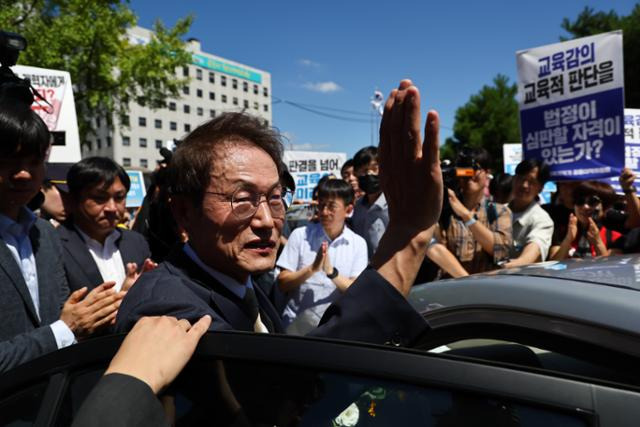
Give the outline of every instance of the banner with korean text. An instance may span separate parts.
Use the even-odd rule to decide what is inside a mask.
[[[622,43],[622,31],[616,31],[517,52],[518,86],[521,131],[525,158],[538,157],[550,165],[552,180],[578,180],[604,178],[619,175],[624,165],[624,124],[623,120],[624,94]]]
[[[339,178],[341,177],[340,170],[343,164],[346,160],[346,153],[334,152],[326,152],[294,151],[286,150],[284,153],[284,162],[294,179],[296,186],[296,191],[294,196],[294,200],[303,201],[311,201],[313,191],[321,178],[326,175],[332,174]]]
[[[640,109],[634,109],[626,108],[624,111],[624,123],[625,145],[625,167],[629,168],[638,176],[640,176]],[[618,176],[606,180],[614,189],[619,194],[623,194],[622,188],[620,186]]]

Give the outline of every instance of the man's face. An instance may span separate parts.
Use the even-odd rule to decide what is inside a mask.
[[[463,197],[471,197],[476,195],[481,192],[483,192],[487,184],[487,180],[488,172],[483,169],[476,169],[472,177],[468,178],[460,178],[458,183],[462,193]]]
[[[534,201],[542,189],[542,185],[538,180],[538,167],[534,167],[529,173],[522,175],[515,175],[513,182],[513,193],[514,201],[523,205],[529,205]]]
[[[275,263],[279,239],[284,220],[284,214],[276,215],[272,213],[264,196],[279,185],[279,177],[275,163],[265,151],[254,145],[247,143],[228,143],[215,146],[216,154],[209,185],[206,189],[201,208],[185,202],[185,212],[180,221],[189,234],[190,244],[205,264],[244,283],[250,274],[271,270]],[[242,220],[232,211],[231,196],[239,190],[244,194],[262,194],[256,213]]]
[[[0,158],[0,212],[11,215],[16,214],[20,207],[26,205],[38,192],[42,184],[44,177],[44,164],[43,160],[35,156],[21,157],[14,156],[10,157]]]
[[[354,168],[355,167],[351,166],[342,170],[342,179],[348,183],[350,184],[354,191],[358,191],[359,190],[359,186],[357,177],[355,173],[354,172]]]
[[[79,200],[74,200],[73,212],[74,210],[73,220],[75,224],[91,237],[100,241],[114,231],[118,223],[124,214],[127,190],[119,177],[116,177],[112,184],[108,187],[101,183],[95,186],[85,189],[81,192]]]
[[[362,176],[370,174],[374,175],[378,175],[379,173],[379,166],[377,160],[372,160],[372,161],[367,164],[368,165],[363,165],[359,166],[357,170],[354,171],[356,177]]]
[[[353,209],[353,205],[345,205],[344,201],[340,198],[334,197],[319,199],[317,207],[319,221],[325,230],[336,230],[342,228],[346,219]]]
[[[69,195],[63,191],[61,191],[54,185],[53,185],[47,189],[42,189],[45,196],[44,201],[41,206],[41,210],[46,212],[54,219],[59,222],[64,222],[67,216],[65,206],[69,204]]]

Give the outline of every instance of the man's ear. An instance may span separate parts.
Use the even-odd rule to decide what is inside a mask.
[[[354,204],[352,203],[348,205],[347,205],[345,209],[346,214],[350,216],[354,209]]]
[[[193,200],[189,197],[185,195],[172,195],[169,200],[169,206],[172,214],[177,224],[182,228],[188,231],[190,227],[189,226],[194,217],[194,214],[196,209]]]

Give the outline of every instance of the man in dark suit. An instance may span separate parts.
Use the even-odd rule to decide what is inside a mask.
[[[277,134],[250,117],[240,114],[225,114],[197,128],[178,146],[170,167],[172,211],[176,220],[188,233],[189,241],[156,269],[143,275],[124,300],[117,315],[117,329],[128,331],[141,316],[170,315],[194,322],[208,313],[213,319],[210,330],[234,329],[267,332],[281,332],[280,319],[264,294],[252,284],[251,275],[273,268],[285,213],[283,205],[284,191],[279,181],[282,169],[281,144]],[[409,80],[404,80],[388,99],[381,127],[380,163],[382,188],[387,196],[391,217],[389,225],[370,266],[327,311],[313,335],[407,346],[428,330],[428,324],[405,300],[421,263],[442,203],[442,184],[438,150],[438,116],[432,111],[427,117],[426,144],[421,146],[419,93]]]
[[[64,249],[64,266],[71,291],[86,286],[91,289],[106,281],[116,281],[115,290],[128,290],[137,276],[138,272],[150,255],[148,244],[141,234],[116,227],[125,212],[126,195],[130,186],[130,180],[125,170],[113,160],[103,157],[90,157],[75,164],[68,170],[67,181],[69,193],[67,210],[70,218],[57,229]]]
[[[0,198],[0,347],[0,372],[44,354],[69,345],[108,324],[114,319],[118,304],[122,296],[111,289],[112,285],[103,284],[87,294],[87,288],[82,288],[70,295],[62,264],[62,253],[60,243],[52,226],[42,219],[38,219],[25,205],[38,193],[44,177],[44,159],[49,147],[50,135],[46,125],[30,108],[30,102],[23,104],[18,100],[1,98],[0,103]]]

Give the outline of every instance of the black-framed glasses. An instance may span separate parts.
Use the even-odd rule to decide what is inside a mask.
[[[222,196],[230,202],[233,214],[239,219],[246,219],[252,217],[257,211],[259,206],[263,201],[263,195],[269,207],[271,214],[274,218],[284,218],[288,206],[291,202],[292,194],[287,188],[280,186],[276,186],[268,193],[259,193],[242,187],[237,189],[231,194],[208,191],[204,193]]]
[[[579,197],[575,200],[575,204],[578,206],[584,206],[585,203],[592,208],[596,208],[602,201],[599,196],[594,195],[590,195],[592,196],[583,196]]]

